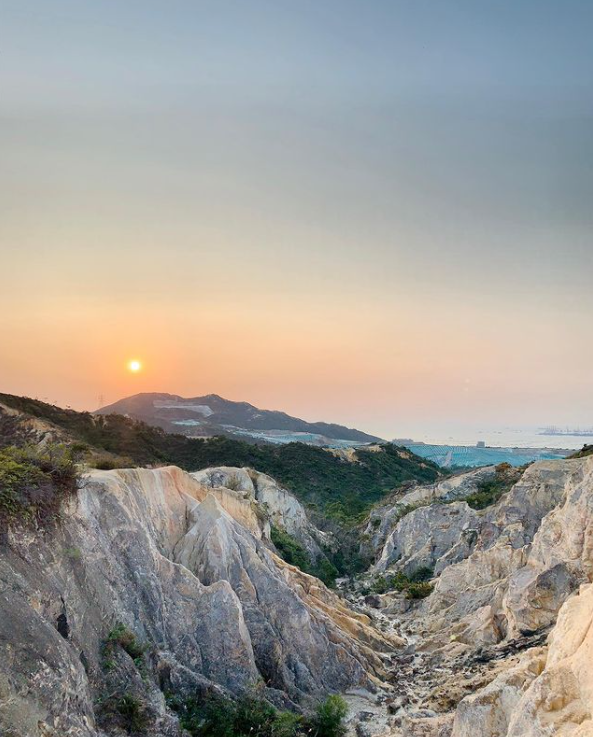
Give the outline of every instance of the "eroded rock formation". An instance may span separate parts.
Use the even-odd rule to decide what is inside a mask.
[[[107,679],[103,643],[116,625],[125,626],[146,649],[140,674],[133,659],[123,652],[116,654],[132,688],[136,682],[149,702],[152,718],[145,734],[178,735],[177,721],[166,709],[164,691],[197,692],[219,687],[235,694],[263,678],[269,698],[277,703],[306,702],[307,698],[357,685],[372,689],[382,674],[382,654],[399,643],[372,630],[366,616],[353,613],[320,582],[286,565],[269,549],[262,512],[238,490],[207,486],[178,468],[93,471],[56,526],[43,534],[16,530],[0,556],[0,733],[14,737],[96,736],[102,734],[98,720]]]
[[[410,643],[405,656],[396,656],[392,681],[401,695],[392,701],[394,716],[385,734],[406,737],[549,737],[553,735],[588,736],[593,734],[593,678],[591,629],[593,618],[593,457],[579,459],[537,462],[527,469],[518,483],[494,505],[482,511],[467,510],[464,502],[430,504],[411,511],[392,526],[378,568],[383,571],[390,566],[407,571],[416,564],[436,563],[433,593],[424,602],[398,609],[392,602],[402,595],[384,594],[376,617],[386,625],[402,629]],[[414,491],[421,497],[433,491],[420,489]],[[469,530],[473,531],[471,545],[466,542]]]

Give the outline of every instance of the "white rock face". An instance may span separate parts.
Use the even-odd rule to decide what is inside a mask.
[[[192,474],[195,479],[206,486],[233,492],[244,499],[249,499],[262,505],[262,510],[274,525],[284,530],[298,540],[315,560],[323,555],[320,545],[321,541],[331,543],[325,540],[326,535],[312,526],[303,507],[293,494],[280,486],[274,479],[267,475],[248,468],[224,467],[216,467],[202,470]],[[262,527],[262,534],[269,540],[269,525]]]
[[[546,737],[550,735],[569,735],[573,737],[590,737],[593,732],[593,587],[589,584],[582,586],[580,593],[567,601],[560,611],[557,623],[550,636],[548,657],[545,668],[539,677],[533,681],[514,710],[507,733],[508,737]]]
[[[477,538],[481,517],[464,502],[455,502],[450,504],[437,504],[421,507],[403,517],[388,537],[375,570],[383,571],[397,563],[398,569],[409,575],[422,567],[436,568],[437,574],[448,565],[463,559],[469,555]]]
[[[515,636],[553,624],[562,603],[578,584],[589,577],[591,546],[589,529],[593,500],[593,461],[589,459],[538,462],[529,467],[518,484],[496,505],[483,515],[478,538],[472,553],[466,560],[448,567],[443,571],[427,604],[430,614],[430,629],[442,632],[453,627],[455,634],[463,640],[476,637],[470,621],[475,613],[487,606],[491,625],[486,635],[488,641]]]
[[[438,502],[451,502],[465,497],[477,491],[479,484],[484,481],[493,478],[495,474],[495,466],[472,470],[432,484],[416,486],[402,497],[394,504],[381,506],[372,511],[365,533],[365,538],[369,540],[369,552],[380,560],[385,558],[385,547],[397,527],[403,510],[410,507],[420,507],[432,505]],[[384,560],[379,567],[381,571],[385,566]]]
[[[379,652],[392,650],[398,641],[378,635],[364,615],[356,615],[318,581],[283,563],[264,543],[257,515],[238,491],[210,488],[177,468],[93,471],[55,529],[44,533],[15,533],[0,551],[0,734],[7,737],[99,737],[96,701],[107,673],[102,662],[102,643],[115,625],[123,622],[149,650],[145,660],[149,675],[142,681],[130,656],[121,652],[121,665],[129,670],[130,682],[147,691],[154,720],[146,735],[179,737],[177,722],[165,709],[163,690],[193,692],[218,687],[237,693],[263,677],[272,699],[302,701],[324,692],[356,686],[372,687],[383,670]]]
[[[580,459],[537,462],[528,468],[518,484],[493,507],[480,513],[478,538],[468,558],[447,566],[436,580],[435,591],[418,607],[402,615],[429,665],[419,676],[419,685],[430,683],[424,700],[430,709],[453,698],[457,708],[437,714],[410,713],[401,718],[391,734],[395,737],[587,737],[593,736],[593,555],[593,456]],[[401,556],[413,556],[424,549],[419,516],[414,525],[417,534],[398,538],[407,541]],[[526,647],[532,639],[543,643],[549,630],[548,646]],[[427,524],[435,520],[425,511]],[[440,676],[434,677],[430,669],[436,669]],[[445,683],[439,692],[439,680]]]

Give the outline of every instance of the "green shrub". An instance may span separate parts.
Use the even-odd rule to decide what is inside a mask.
[[[420,583],[424,582],[429,581],[433,578],[434,574],[434,568],[426,566],[422,566],[417,569],[409,576],[409,580],[413,583]]]
[[[387,576],[382,575],[376,576],[369,588],[369,592],[378,594],[382,594],[392,591],[404,593],[407,598],[414,599],[422,599],[429,595],[433,590],[433,586],[429,581],[433,575],[433,569],[426,567],[421,567],[409,576],[407,576],[399,571]]]
[[[407,598],[412,599],[421,599],[425,598],[431,594],[433,590],[433,585],[425,581],[426,582],[411,582],[405,590],[405,594]]]
[[[235,701],[219,696],[211,696],[205,699],[189,698],[184,699],[169,695],[166,703],[178,716],[181,726],[194,737],[339,737],[345,733],[344,720],[347,713],[347,705],[340,696],[331,695],[319,704],[314,714],[307,716],[277,709],[264,699],[261,687],[254,687],[251,691]]]
[[[132,694],[124,694],[117,702],[116,709],[121,718],[123,728],[129,733],[140,732],[146,729],[148,722],[148,717],[144,706],[142,702]]]
[[[106,454],[95,454],[88,458],[88,465],[95,468],[98,470],[112,470],[126,468],[132,468],[136,466],[135,461],[131,458],[123,456],[117,456]]]
[[[514,484],[519,480],[525,468],[514,468],[507,463],[502,463],[496,467],[494,477],[479,482],[477,486],[477,491],[464,498],[467,504],[473,509],[480,510],[492,505],[499,501],[502,496],[511,489]]]
[[[325,557],[320,558],[316,563],[313,563],[309,554],[306,550],[295,538],[285,531],[271,524],[271,538],[280,555],[286,562],[299,568],[306,573],[315,576],[328,586],[332,587],[335,586],[335,580],[338,574],[337,568]]]
[[[294,565],[307,572],[310,566],[310,558],[304,547],[292,536],[284,530],[271,524],[271,539],[283,559],[291,565]]]
[[[298,729],[302,721],[301,716],[288,712],[279,711],[259,695],[258,688],[235,701],[219,696],[212,696],[202,700],[191,698],[182,699],[174,697],[167,698],[168,706],[177,713],[181,726],[194,737],[292,737],[299,734]]]
[[[77,492],[78,476],[70,450],[64,445],[53,444],[42,448],[35,446],[14,447],[10,446],[0,450],[0,528],[13,523],[48,522],[56,516],[63,501]]]
[[[319,559],[311,568],[308,572],[318,578],[327,586],[331,588],[335,587],[336,578],[338,575],[338,571],[335,565],[331,561],[324,557]]]
[[[108,649],[114,646],[119,646],[135,661],[142,658],[146,650],[146,646],[139,643],[134,633],[122,623],[119,623],[109,632],[106,643]]]
[[[309,721],[310,734],[316,737],[340,737],[345,734],[346,730],[344,723],[345,718],[348,712],[348,708],[344,699],[338,695],[329,695],[317,708],[315,715]]]

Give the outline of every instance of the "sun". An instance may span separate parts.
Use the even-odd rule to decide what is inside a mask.
[[[134,373],[136,373],[140,371],[142,367],[141,361],[137,360],[131,360],[128,365],[129,370]]]

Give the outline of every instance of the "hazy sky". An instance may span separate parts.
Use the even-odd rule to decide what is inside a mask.
[[[0,0],[0,389],[89,409],[138,391],[167,391],[189,396],[212,392],[315,419],[339,421],[389,436],[450,424],[593,424],[593,6],[592,0],[210,0]],[[124,366],[131,357],[144,361],[144,371],[132,376]]]

